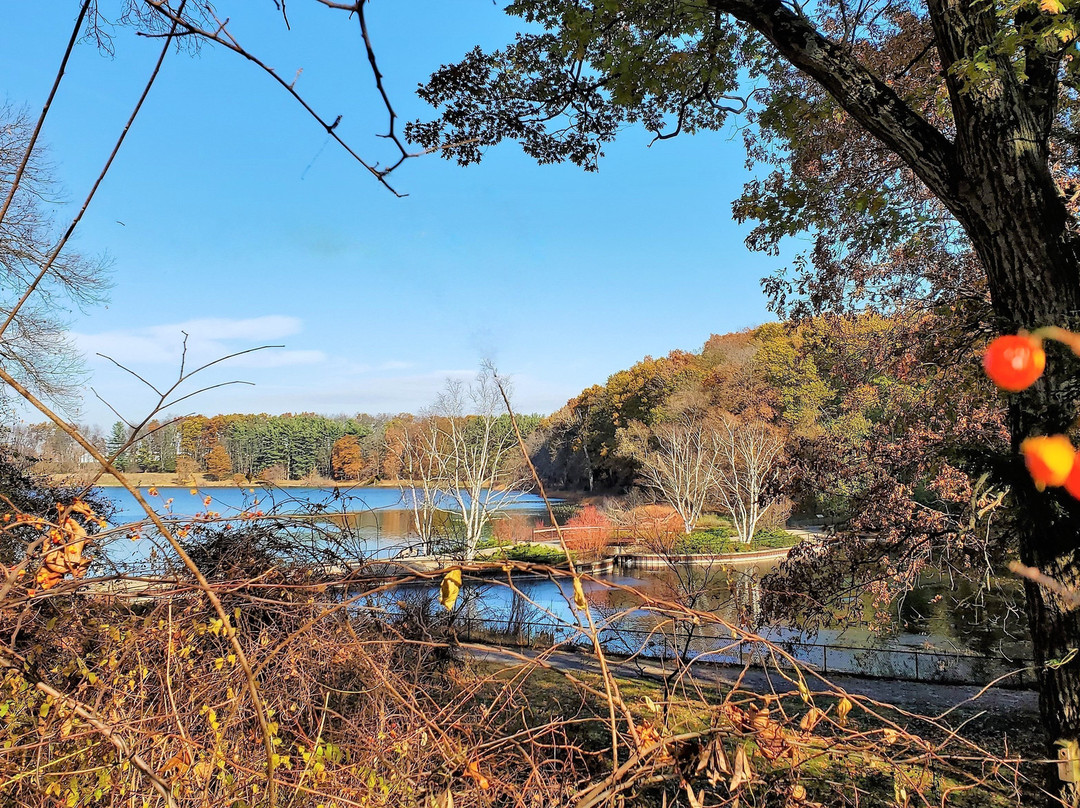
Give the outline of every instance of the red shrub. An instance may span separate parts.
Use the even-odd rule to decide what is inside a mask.
[[[567,521],[563,528],[563,535],[569,549],[594,557],[603,556],[611,542],[614,527],[608,516],[593,505],[587,505],[577,514]]]

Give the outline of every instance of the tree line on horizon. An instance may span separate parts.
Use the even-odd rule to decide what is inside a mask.
[[[358,482],[400,478],[403,469],[401,435],[406,426],[424,418],[409,413],[391,414],[324,415],[314,413],[194,415],[150,421],[134,444],[118,456],[117,466],[120,471],[175,474],[182,481],[197,473],[219,481],[239,475],[246,480],[260,479],[270,481],[314,479]],[[19,453],[34,460],[39,471],[58,474],[74,473],[93,464],[72,440],[50,423],[17,424],[7,430],[6,443]],[[118,420],[107,432],[98,427],[84,429],[96,445],[111,454],[129,440],[131,429]],[[519,426],[530,435],[543,418],[540,414],[518,415]],[[500,416],[509,428],[509,415]]]
[[[555,490],[617,495],[647,484],[647,457],[657,448],[663,429],[688,416],[762,425],[781,445],[775,473],[761,496],[783,496],[797,513],[837,521],[850,520],[854,528],[895,534],[913,527],[928,541],[938,541],[961,522],[971,503],[992,493],[978,488],[981,476],[1007,447],[1003,403],[974,360],[981,336],[949,325],[939,312],[902,315],[822,315],[711,336],[699,352],[675,350],[659,358],[648,357],[577,394],[552,415],[517,415],[532,460],[545,485]],[[214,479],[329,480],[358,483],[408,478],[409,431],[435,413],[370,415],[264,414],[196,415],[150,422],[142,438],[119,457],[118,466],[129,471],[176,473],[179,481],[198,473]],[[58,473],[77,471],[82,457],[54,426],[19,424],[12,428],[7,440],[19,452],[39,459],[38,469]],[[98,429],[89,434],[106,451],[124,445],[130,431],[119,421],[108,432]],[[509,414],[497,415],[509,428]]]

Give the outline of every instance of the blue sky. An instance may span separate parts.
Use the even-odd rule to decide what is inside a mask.
[[[392,179],[406,199],[394,198],[334,144],[279,86],[235,55],[208,45],[197,55],[172,54],[76,238],[78,250],[111,257],[113,288],[108,306],[69,315],[78,344],[89,354],[93,387],[129,418],[140,417],[155,397],[92,353],[107,353],[156,383],[169,384],[176,376],[182,331],[188,331],[190,360],[198,362],[261,344],[285,344],[285,348],[248,355],[205,374],[202,385],[243,378],[256,384],[213,390],[177,408],[177,413],[316,411],[334,413],[417,411],[430,403],[448,376],[472,375],[485,356],[514,379],[516,405],[523,411],[553,412],[574,394],[645,356],[701,347],[708,336],[770,320],[758,282],[778,260],[752,254],[742,244],[748,228],[731,222],[730,203],[748,176],[735,120],[728,131],[649,144],[647,131],[628,129],[592,175],[570,166],[538,166],[510,142],[489,151],[482,165],[464,168],[432,156],[409,161]],[[369,159],[391,159],[393,153],[375,135],[386,128],[355,21],[311,2],[289,3],[290,33],[269,2],[218,2],[240,42],[290,78],[301,68],[296,87],[328,119],[343,115],[338,131]],[[147,78],[161,43],[118,29],[111,59],[86,41],[75,52],[43,135],[67,200],[82,200]],[[369,23],[390,94],[403,121],[432,114],[413,92],[432,70],[478,44],[490,48],[510,40],[516,24],[488,0],[396,2],[371,4]],[[9,3],[0,8],[0,97],[37,112],[45,98],[75,17],[77,2]],[[81,417],[104,425],[116,418],[90,396]]]

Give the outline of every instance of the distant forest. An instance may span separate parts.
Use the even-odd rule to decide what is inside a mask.
[[[971,498],[982,456],[1008,450],[1001,400],[979,369],[974,345],[981,337],[959,329],[948,330],[937,315],[930,313],[902,318],[866,314],[809,318],[796,323],[771,323],[750,330],[711,336],[699,352],[674,351],[660,358],[648,357],[579,394],[554,414],[518,416],[532,458],[546,484],[557,490],[620,494],[639,481],[642,442],[649,443],[660,426],[686,412],[764,423],[784,440],[783,472],[776,479],[797,510],[845,517],[867,511],[867,503],[891,503],[894,512],[928,508],[930,514],[964,512],[956,504]],[[195,415],[147,425],[143,437],[118,460],[129,471],[176,473],[181,480],[197,472],[214,479],[275,480],[328,479],[361,482],[402,478],[409,428],[426,417],[411,414],[334,416],[308,414],[257,414]],[[39,459],[38,470],[56,473],[74,472],[87,458],[50,424],[15,426],[9,442],[22,453]],[[89,431],[101,447],[112,451],[128,438],[128,429],[120,422],[107,431]]]

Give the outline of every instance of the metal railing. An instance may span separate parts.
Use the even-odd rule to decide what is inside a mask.
[[[869,647],[780,639],[769,642],[798,662],[826,674],[845,674],[865,677],[946,684],[984,684],[1004,676],[1001,687],[1034,688],[1035,682],[1030,660],[1026,658],[913,648]],[[668,627],[647,629],[613,626],[601,629],[600,640],[606,651],[621,656],[636,656],[652,659],[682,659],[699,663],[742,666],[768,660],[773,664],[790,665],[789,661],[762,642],[700,633],[700,626],[692,630]],[[490,644],[546,648],[557,644],[591,649],[592,644],[583,627],[568,623],[508,620],[460,616],[454,622],[459,639]]]
[[[558,529],[551,527],[533,527],[532,532],[532,541],[537,542],[557,541],[560,529],[565,538],[579,538],[595,536],[597,541],[603,541],[609,544],[628,544],[637,540],[639,531],[626,527],[585,525],[581,526],[571,526],[563,525]]]

